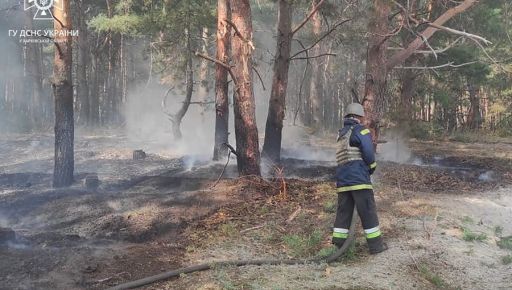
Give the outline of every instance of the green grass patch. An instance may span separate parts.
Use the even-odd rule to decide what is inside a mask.
[[[318,252],[318,256],[321,258],[326,258],[334,254],[337,250],[338,249],[334,246],[329,246],[331,247],[323,248]]]
[[[437,274],[431,271],[429,267],[425,264],[421,264],[419,267],[420,274],[428,281],[433,284],[436,288],[443,289],[448,287],[447,283]]]
[[[298,257],[302,257],[310,255],[315,252],[318,248],[322,240],[322,235],[320,231],[315,230],[314,232],[308,235],[295,235],[297,234],[290,235],[286,235],[283,237],[283,241],[293,256]]]
[[[512,255],[505,255],[507,256],[503,256],[501,259],[501,261],[503,265],[507,265],[512,264]]]
[[[334,201],[330,200],[323,202],[323,210],[328,213],[335,213],[337,210],[337,203]]]
[[[465,217],[461,218],[461,221],[466,224],[473,224],[474,222],[474,221],[471,217],[467,216],[463,216]]]
[[[238,232],[235,225],[233,223],[229,222],[219,226],[219,230],[222,235],[226,237],[234,237]]]
[[[473,241],[483,241],[487,239],[487,235],[484,233],[476,233],[467,228],[463,228],[463,240],[472,242]]]
[[[501,236],[503,232],[503,227],[498,225],[499,226],[495,226],[494,229],[495,236]]]
[[[507,249],[512,251],[512,236],[507,236],[509,237],[502,237],[497,243],[498,246],[502,249]]]

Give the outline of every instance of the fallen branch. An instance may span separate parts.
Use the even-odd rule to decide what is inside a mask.
[[[298,215],[300,213],[301,209],[302,209],[300,205],[299,205],[297,209],[292,213],[286,221],[287,224],[291,223]]]
[[[245,229],[240,231],[240,234],[248,232],[254,230],[259,229],[264,227],[266,225],[262,224],[264,225],[260,225]]]

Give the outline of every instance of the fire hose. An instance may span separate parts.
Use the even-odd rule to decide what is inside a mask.
[[[106,289],[109,290],[116,290],[131,289],[140,287],[175,277],[178,277],[183,274],[188,274],[196,272],[209,270],[219,267],[233,266],[238,267],[253,265],[253,266],[270,265],[292,265],[314,263],[332,263],[346,253],[355,240],[355,229],[358,221],[357,210],[354,208],[352,220],[349,230],[348,238],[340,248],[336,252],[329,256],[324,258],[318,258],[299,260],[301,259],[274,259],[252,260],[239,260],[214,262],[196,265],[170,271],[125,283]]]

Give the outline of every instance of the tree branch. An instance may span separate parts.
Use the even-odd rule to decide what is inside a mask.
[[[435,53],[436,54],[440,54],[445,52],[456,45],[463,37],[459,37],[454,41],[446,46],[445,48],[434,50],[417,50],[413,53],[418,54],[431,54]],[[397,47],[388,47],[388,50],[402,50],[405,48]]]
[[[259,72],[256,68],[256,67],[253,66],[252,68],[256,73],[261,83],[263,90],[266,91],[266,88],[263,81],[261,76]]]
[[[426,67],[428,66],[420,67],[396,67],[393,69],[407,69],[418,70],[435,69],[444,68],[446,67],[457,68],[465,66],[474,64],[480,62],[478,61],[473,61],[469,62],[460,64],[455,64],[452,62],[436,66]]]
[[[203,54],[199,52],[195,52],[195,54],[196,56],[207,60],[219,65],[223,67],[227,70],[235,84],[236,87],[236,79],[233,73],[232,68],[231,66],[225,63],[220,60],[213,58],[207,55]]]
[[[312,9],[305,19],[297,26],[293,29],[291,33],[291,37],[299,31],[314,15],[325,1],[326,0],[320,0],[320,2],[315,6]]]
[[[429,26],[452,33],[458,35],[469,38],[473,40],[480,41],[487,45],[492,44],[492,42],[488,40],[483,37],[473,34],[468,33],[463,31],[461,31],[443,26],[442,25],[438,25],[434,23],[427,23]]]
[[[249,44],[253,50],[255,50],[254,43],[253,45],[252,41],[247,40],[241,33],[239,29],[237,28],[236,24],[232,22],[232,21],[228,19],[224,19],[234,30],[236,35],[244,42]]]
[[[428,40],[430,38],[436,33],[439,29],[430,25],[418,37],[409,44],[407,48],[394,54],[392,57],[390,57],[387,63],[387,69],[390,70],[399,64],[404,62],[408,58],[418,49],[424,45],[424,39]],[[465,11],[477,3],[478,0],[466,0],[457,6],[449,9],[436,19],[432,24],[440,26],[442,25],[455,16]]]
[[[314,56],[298,57],[296,57],[289,60],[298,60],[313,59],[322,57],[327,56],[337,56],[337,54],[333,53],[326,53],[322,54]]]
[[[288,59],[292,60],[296,58],[296,56],[297,56],[303,53],[312,49],[320,42],[328,36],[333,32],[340,26],[347,22],[353,20],[351,19],[345,19],[347,20],[343,20],[337,23],[323,35],[316,40],[308,47],[301,50],[297,52]]]

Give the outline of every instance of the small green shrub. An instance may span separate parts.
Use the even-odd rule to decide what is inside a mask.
[[[221,225],[220,225],[219,229],[221,234],[226,237],[234,237],[238,232],[235,225],[232,223],[226,223]]]
[[[494,229],[495,236],[501,236],[503,232],[503,227],[498,225],[499,226],[495,226]]]
[[[512,255],[505,255],[507,256],[503,256],[501,259],[503,265],[507,265],[512,264]]]
[[[464,216],[461,220],[463,223],[468,224],[473,224],[474,222],[474,220],[469,216]]]
[[[321,258],[326,258],[334,254],[337,250],[338,249],[334,246],[329,246],[331,247],[323,248],[318,252],[318,256]]]
[[[483,241],[487,239],[487,235],[483,233],[475,233],[470,230],[467,228],[463,228],[463,240],[468,241]]]
[[[293,256],[300,257],[312,254],[316,250],[317,250],[322,240],[322,235],[320,231],[315,230],[314,232],[308,235],[287,235],[283,237],[283,241],[290,250]]]
[[[337,209],[337,203],[335,201],[329,200],[325,202],[324,202],[323,206],[323,210],[328,213],[335,213]]]
[[[507,236],[509,237],[502,237],[497,243],[498,246],[503,249],[507,249],[512,251],[512,236]]]
[[[442,289],[446,288],[447,287],[447,283],[437,274],[432,272],[424,263],[419,266],[419,270],[422,276],[436,287]]]

